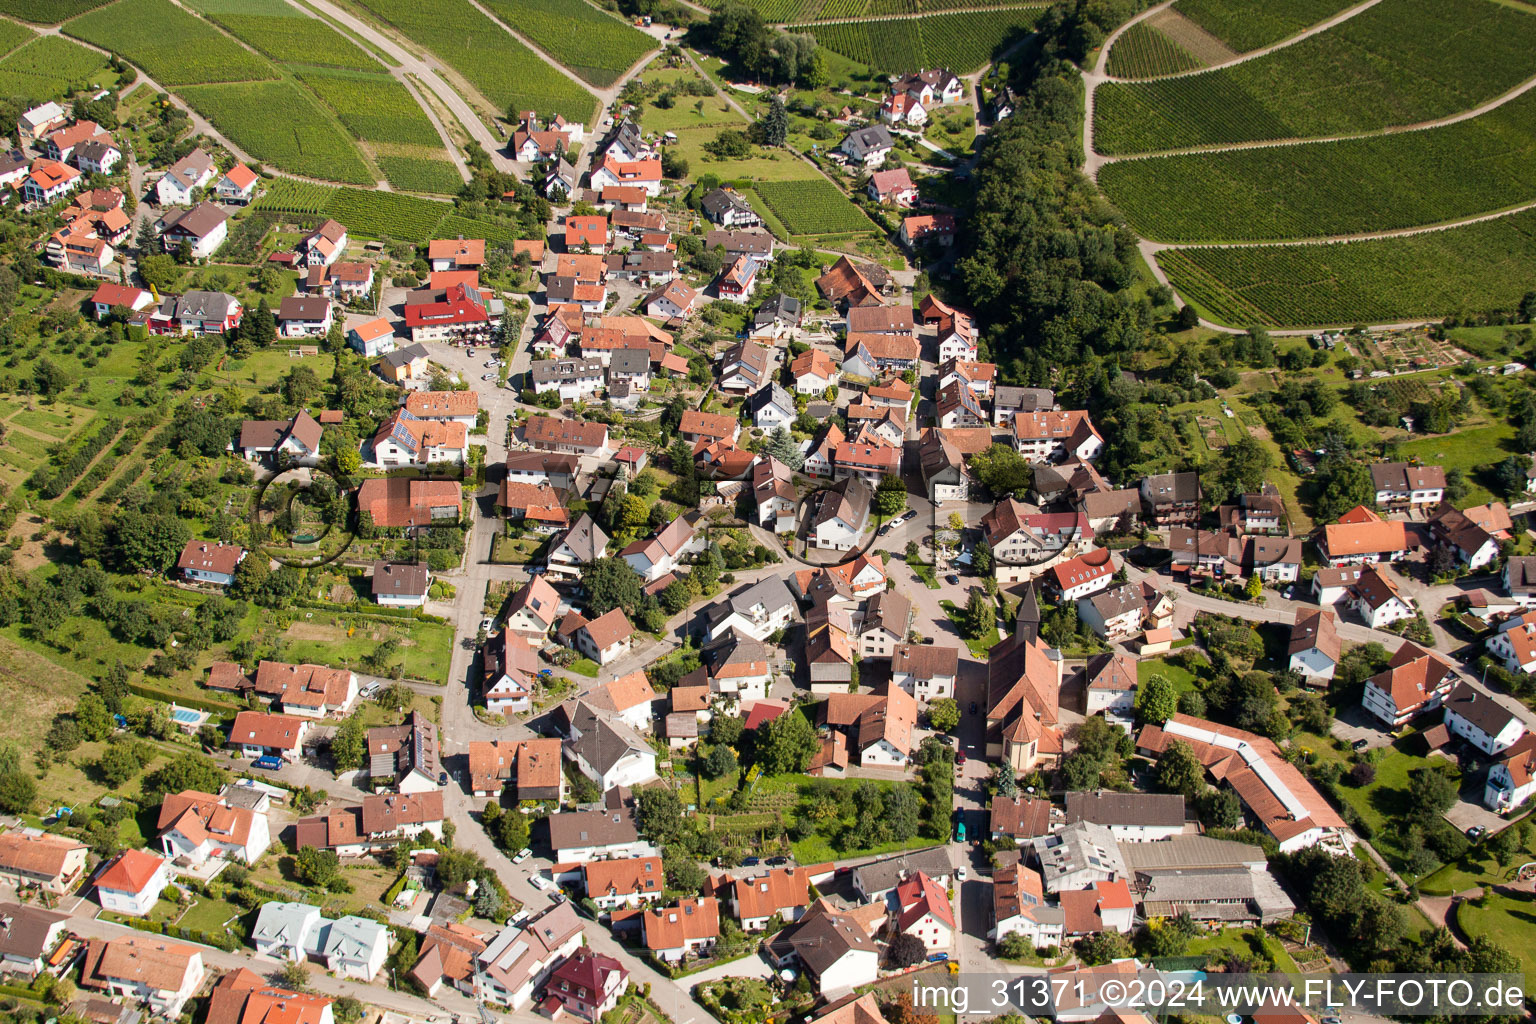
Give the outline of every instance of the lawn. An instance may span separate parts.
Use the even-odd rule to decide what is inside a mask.
[[[1139,660],[1137,667],[1138,683],[1144,684],[1154,675],[1161,675],[1172,683],[1178,693],[1200,689],[1196,676],[1181,665],[1173,664],[1161,658]]]
[[[858,856],[882,855],[934,846],[935,842],[931,837],[917,836],[903,842],[891,842],[863,850],[836,850],[825,836],[815,835],[791,843],[794,860],[800,864],[815,864],[834,860]]]
[[[238,920],[248,912],[238,906],[223,900],[213,899],[206,896],[199,896],[177,923],[180,926],[211,934],[217,934],[228,930],[243,932],[244,928]]]
[[[279,890],[304,890],[304,901],[320,905],[328,916],[340,916],[370,908],[381,911],[385,910],[382,901],[383,895],[398,877],[397,872],[370,858],[343,861],[341,876],[354,887],[351,893],[332,893],[316,890],[302,884],[294,876],[295,858],[281,852],[279,848],[265,855],[251,870],[251,880],[258,885]]]
[[[1536,901],[1528,895],[1518,897],[1497,893],[1487,893],[1484,907],[1472,902],[1461,903],[1456,910],[1457,920],[1462,930],[1471,936],[1486,936],[1499,948],[1509,951],[1519,958],[1526,979],[1526,992],[1528,1000],[1536,991],[1536,946],[1531,941],[1532,930],[1536,925]]]
[[[345,617],[337,614],[329,624],[313,620],[293,623],[286,632],[288,660],[295,663],[309,662],[356,669],[361,659],[386,640],[397,640],[399,645],[391,661],[402,664],[405,677],[446,684],[454,632],[452,625],[408,619],[364,619],[350,627],[341,621]]]
[[[1467,505],[1483,504],[1496,498],[1487,488],[1477,469],[1501,461],[1515,452],[1513,446],[1515,429],[1512,423],[1506,421],[1487,426],[1462,430],[1450,435],[1416,439],[1403,442],[1400,446],[1400,458],[1417,458],[1426,463],[1441,465],[1445,469],[1460,468],[1470,487],[1463,502]]]
[[[569,670],[578,674],[592,678],[596,678],[600,671],[600,666],[595,662],[590,659],[584,658],[578,658],[569,668]]]
[[[1480,886],[1505,883],[1512,880],[1520,864],[1536,858],[1536,837],[1523,848],[1523,852],[1517,854],[1507,866],[1500,865],[1494,858],[1486,854],[1484,846],[1480,843],[1473,845],[1466,856],[1455,863],[1446,865],[1420,880],[1420,890],[1427,895],[1449,895]],[[1517,821],[1505,827],[1517,827]]]
[[[1416,734],[1395,741],[1376,765],[1375,779],[1368,785],[1354,788],[1346,783],[1338,785],[1339,796],[1356,810],[1373,831],[1373,844],[1393,866],[1402,870],[1401,845],[1407,828],[1403,821],[1403,804],[1412,770],[1436,763],[1451,764],[1443,759],[1434,760],[1407,752],[1410,747],[1417,748],[1420,744]]]
[[[965,620],[965,610],[955,605],[952,601],[942,599],[941,604],[950,620],[956,627],[974,657],[980,660],[985,660],[990,649],[1002,639],[995,626],[989,631],[989,635],[979,638],[971,638],[967,632],[968,624]]]
[[[1191,941],[1186,952],[1190,956],[1207,955],[1219,960],[1221,951],[1228,950],[1244,955],[1258,953],[1272,960],[1277,971],[1289,974],[1300,973],[1293,958],[1287,953],[1278,939],[1257,928],[1228,928],[1221,931],[1201,936]]]
[[[726,125],[689,127],[676,130],[678,141],[667,148],[688,160],[692,177],[711,172],[722,180],[739,180],[743,179],[781,181],[820,179],[820,174],[813,166],[788,152],[769,152],[754,148],[753,155],[743,158],[719,158],[704,150],[706,144],[712,142],[723,128],[743,129],[744,121]],[[712,104],[717,107],[724,101],[716,99],[705,99],[706,113]]]

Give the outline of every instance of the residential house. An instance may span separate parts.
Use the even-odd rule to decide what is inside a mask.
[[[995,389],[993,412],[993,426],[1011,426],[1014,417],[1019,415],[1053,410],[1055,403],[1054,392],[1048,389],[999,386]]]
[[[823,724],[846,734],[849,751],[863,767],[901,767],[908,763],[914,748],[913,735],[917,717],[916,700],[899,686],[886,685],[881,693],[832,693],[818,709]]]
[[[1125,583],[1078,601],[1078,614],[1100,637],[1111,642],[1132,638],[1143,631],[1167,628],[1172,622],[1172,602],[1166,595],[1156,590],[1151,583],[1144,581],[1140,583]]]
[[[247,205],[255,198],[259,175],[243,164],[237,164],[220,177],[215,186],[215,194],[220,202],[237,205]]]
[[[1522,608],[1536,605],[1536,556],[1524,556],[1512,555],[1507,560],[1502,574],[1503,590]]]
[[[956,222],[953,214],[944,213],[911,215],[904,218],[896,236],[901,244],[911,249],[922,243],[932,243],[941,246],[948,246],[952,244],[956,233]]]
[[[719,374],[719,387],[723,390],[752,393],[769,383],[775,357],[771,350],[754,342],[746,341],[732,346],[723,353]],[[719,439],[720,435],[710,436],[711,440]],[[699,416],[711,415],[699,412]]]
[[[1122,793],[1103,790],[1089,791],[1073,791],[1066,794],[1066,821],[1069,826],[1082,821],[1109,828],[1117,842],[1148,842],[1172,838],[1185,831],[1186,817],[1185,798],[1179,794]]]
[[[154,304],[155,300],[152,294],[144,289],[107,282],[102,282],[97,287],[90,300],[93,306],[95,318],[100,321],[117,309],[124,309],[130,314],[138,312]]]
[[[201,149],[195,149],[172,165],[158,180],[156,186],[156,203],[162,207],[176,205],[187,206],[192,204],[194,190],[207,187],[215,178],[218,170],[211,156]]]
[[[1501,754],[1501,758],[1489,768],[1484,797],[1485,806],[1500,813],[1505,813],[1522,806],[1536,794],[1536,734],[1530,732]]]
[[[51,132],[68,123],[69,113],[56,102],[50,101],[25,111],[18,119],[17,126],[18,144],[35,143],[45,138]]]
[[[45,968],[51,955],[57,950],[67,934],[68,915],[51,911],[30,903],[0,902],[0,973],[36,978]]]
[[[600,665],[610,663],[629,651],[634,630],[621,609],[615,608],[590,621],[575,611],[568,612],[557,630],[559,640]]]
[[[1389,568],[1372,565],[1364,570],[1354,585],[1351,606],[1372,629],[1380,629],[1392,623],[1413,618],[1417,613],[1410,599],[1403,595],[1394,573]]]
[[[460,237],[452,239],[433,239],[428,244],[428,260],[432,271],[452,271],[469,270],[478,271],[486,263],[486,241],[482,239],[466,239]]]
[[[369,359],[394,353],[396,348],[393,326],[386,318],[381,317],[350,327],[347,333],[348,344],[356,351]],[[424,370],[429,353],[423,346],[410,346],[411,358],[388,362],[391,367],[405,369],[405,373],[389,372],[384,373],[385,379],[397,383],[418,375]],[[417,360],[421,360],[419,368],[413,365]]]
[[[899,207],[910,207],[917,200],[917,191],[906,168],[904,167],[886,171],[875,171],[871,176],[866,190],[872,200],[882,203],[890,203]]]
[[[1129,872],[1111,828],[1081,820],[1058,831],[1034,838],[1031,842],[1034,856],[1040,863],[1045,891],[1053,894],[1084,889],[1100,882],[1111,882],[1126,878]]]
[[[912,606],[910,600],[896,590],[885,590],[872,595],[865,604],[863,611],[857,614],[854,621],[854,632],[857,637],[857,650],[862,658],[890,658],[898,645],[905,643],[912,620]]]
[[[1061,829],[1065,823],[1064,812],[1053,805],[1049,799],[1041,797],[1018,796],[1014,797],[993,796],[990,808],[990,832],[993,839],[1009,837],[1021,845]]]
[[[919,872],[900,883],[897,887],[891,913],[889,935],[906,934],[918,937],[929,952],[948,950],[953,943],[957,929],[954,912],[945,890],[925,874]]]
[[[887,371],[899,374],[917,366],[920,352],[919,342],[913,335],[850,332],[845,339],[842,373],[874,379]]]
[[[470,791],[477,797],[500,795],[504,788],[510,786],[517,801],[548,801],[558,805],[565,797],[565,782],[562,770],[562,748],[560,739],[471,741],[468,754]]]
[[[329,267],[319,266],[310,268],[304,286],[311,292],[322,293],[342,303],[366,302],[374,284],[374,265],[368,262],[354,261],[339,261]],[[439,275],[433,274],[433,287],[437,287]]]
[[[1030,507],[1010,497],[1004,499],[981,519],[981,528],[993,552],[996,574],[1000,583],[1018,582],[1031,576],[1030,569],[1076,545],[1085,545],[1092,541],[1093,534],[1084,514],[1076,512],[1040,513],[1026,511]]]
[[[376,603],[384,607],[420,608],[425,605],[431,584],[431,576],[427,562],[405,563],[391,563],[376,560],[373,567],[371,582],[372,595]]]
[[[867,525],[873,492],[859,476],[848,476],[830,486],[816,492],[811,499],[816,505],[811,528],[811,542],[816,548],[849,551],[859,543]]]
[[[403,319],[413,342],[435,341],[475,344],[489,342],[493,330],[492,313],[499,313],[500,301],[489,297],[478,288],[466,283],[458,283],[447,287],[419,289],[407,293]]]
[[[875,981],[878,975],[880,952],[865,926],[852,914],[839,911],[824,899],[817,899],[797,921],[780,930],[765,943],[764,951],[772,964],[779,969],[791,968],[804,972],[819,994],[833,998]],[[856,1024],[857,1018],[845,1023]],[[863,998],[872,1001],[872,994]]]
[[[237,715],[231,730],[229,745],[236,748],[244,757],[255,758],[269,755],[295,761],[301,754],[303,740],[310,724],[308,720],[291,715],[241,711]]]
[[[615,1008],[626,987],[628,972],[618,960],[582,946],[556,968],[544,988],[549,993],[540,1008],[547,1012],[557,1006],[578,1019],[594,1024]]]
[[[94,938],[87,941],[78,983],[84,988],[106,992],[108,996],[146,1005],[152,1014],[174,1020],[205,979],[205,969],[201,954],[195,947],[171,942],[156,936],[133,935],[109,939]]]
[[[648,195],[654,197],[661,191],[662,177],[661,162],[659,158],[648,157],[632,160],[619,160],[609,152],[592,171],[589,179],[591,188],[599,191],[614,186],[630,186],[643,189]]]
[[[237,567],[246,555],[245,549],[238,545],[192,540],[185,545],[177,561],[177,569],[187,581],[206,583],[226,587],[233,583]]]
[[[1137,659],[1130,654],[1118,651],[1089,657],[1084,667],[1085,714],[1090,715],[1102,713],[1108,718],[1129,722],[1134,716],[1134,704],[1138,681]]]
[[[536,687],[541,666],[532,648],[542,646],[547,639],[546,634],[524,634],[521,642],[509,627],[491,634],[483,650],[483,673],[481,691],[488,712],[499,714],[517,713],[530,710],[532,697]]]
[[[946,646],[900,643],[893,648],[891,655],[891,674],[893,683],[922,703],[954,696],[959,657],[958,648]]]
[[[700,209],[710,221],[726,229],[760,226],[762,222],[760,217],[743,196],[735,190],[717,187],[705,194],[700,203]]]
[[[619,555],[647,582],[651,582],[675,570],[685,556],[704,550],[706,538],[697,529],[697,514],[679,515],[648,540],[634,542],[620,551]]]
[[[382,970],[389,951],[391,936],[387,926],[371,919],[348,915],[334,920],[324,917],[318,907],[300,903],[268,902],[262,906],[250,938],[257,952],[298,963],[314,960],[339,977],[370,981]]]
[[[266,813],[232,801],[228,795],[214,795],[193,790],[185,790],[163,797],[157,820],[158,842],[165,857],[176,864],[197,867],[211,860],[235,861],[247,865],[253,864],[271,845],[271,835]]]
[[[33,887],[59,895],[70,893],[85,874],[87,847],[74,839],[61,835],[40,832],[24,827],[17,827],[0,834],[0,878],[19,890]]]
[[[1396,561],[1406,556],[1416,545],[1416,538],[1409,534],[1405,523],[1398,521],[1384,521],[1375,512],[1358,505],[1336,523],[1324,526],[1320,540],[1319,549],[1329,567]]]
[[[676,905],[644,910],[641,914],[641,933],[643,943],[652,956],[668,962],[681,962],[690,956],[696,956],[713,949],[719,937],[719,915],[718,900],[708,896],[680,900]]]
[[[1112,551],[1106,548],[1092,548],[1070,559],[1056,563],[1045,573],[1044,582],[1047,589],[1055,594],[1060,602],[1077,601],[1106,589],[1113,583],[1116,567]],[[1087,534],[1092,535],[1091,523]]]
[[[1400,462],[1374,464],[1370,468],[1375,494],[1375,505],[1394,510],[1438,507],[1443,500],[1446,483],[1444,469],[1436,465],[1416,465]]]
[[[557,419],[541,415],[528,417],[523,426],[523,440],[534,448],[547,451],[571,453],[578,455],[601,455],[607,452],[608,436],[606,425],[589,421]]]
[[[406,409],[396,409],[380,426],[371,441],[371,465],[386,469],[405,466],[445,463],[464,464],[467,458],[467,428],[461,423],[414,418]]]
[[[792,532],[796,529],[799,499],[791,470],[771,455],[762,455],[754,463],[752,469],[753,494],[758,510],[758,523],[774,534]]]
[[[525,452],[510,450],[505,461],[506,479],[512,482],[540,485],[545,484],[558,490],[568,491],[574,489],[579,469],[579,458],[565,454],[552,454],[540,451]]]
[[[783,338],[794,336],[801,324],[803,311],[800,300],[779,292],[761,304],[754,314],[749,336],[755,340],[776,341]]]
[[[441,785],[442,766],[438,728],[420,712],[412,710],[400,725],[369,728],[366,738],[370,781],[377,790],[388,786],[403,794],[433,792]]]
[[[741,587],[706,610],[707,632],[710,640],[715,640],[734,630],[757,641],[763,641],[774,632],[786,628],[793,619],[796,609],[795,599],[780,576],[768,576],[756,583]]]
[[[665,320],[682,320],[691,314],[698,299],[698,292],[680,280],[674,279],[657,287],[640,302],[647,315]]]
[[[894,282],[888,270],[876,264],[855,264],[845,254],[815,281],[817,288],[828,301],[844,308],[882,304],[885,297],[894,291]]]
[[[20,191],[24,202],[41,205],[49,205],[61,199],[85,182],[85,178],[78,170],[58,162],[40,158],[33,163],[28,173],[22,178]]]
[[[1140,487],[1141,498],[1154,522],[1159,526],[1176,525],[1194,525],[1200,516],[1200,490],[1198,474],[1193,472],[1177,472],[1150,476],[1142,480]]]
[[[831,477],[833,473],[833,460],[836,449],[847,439],[841,429],[829,419],[814,442],[802,465],[802,471],[811,476],[820,477]]]
[[[865,903],[889,903],[900,883],[920,872],[926,874],[941,886],[948,886],[953,872],[947,849],[941,845],[866,862],[853,868],[851,872],[854,894]]]
[[[1490,655],[1500,659],[1508,671],[1515,673],[1536,673],[1536,610],[1517,616],[1513,616],[1499,623],[1497,631],[1485,641],[1484,646]]]
[[[900,444],[869,429],[864,429],[853,440],[840,443],[832,450],[832,473],[839,480],[846,478],[859,479],[872,489],[886,476],[896,477],[900,475],[903,450]]]
[[[654,690],[643,671],[637,670],[626,675],[591,687],[581,698],[585,704],[609,719],[620,722],[637,731],[650,731],[652,723],[652,704],[663,696]]]
[[[348,241],[348,235],[344,226],[332,219],[325,219],[299,242],[297,248],[300,264],[306,267],[329,266],[336,262],[345,251]]]
[[[775,380],[766,385],[750,397],[749,402],[755,427],[769,431],[779,427],[788,428],[794,421],[797,415],[794,401]]]
[[[177,254],[184,246],[194,259],[208,259],[227,239],[229,214],[212,202],[202,202],[187,209],[169,210],[155,225],[164,251]]]
[[[548,572],[558,577],[573,577],[579,575],[581,568],[590,562],[605,556],[609,538],[592,520],[588,513],[583,513],[570,529],[551,543],[546,563]]]
[[[336,669],[312,664],[296,665],[263,659],[259,664],[254,683],[255,692],[285,713],[309,718],[322,718],[329,714],[344,714],[358,695],[358,682],[355,674],[345,669]]]
[[[527,1006],[536,990],[543,986],[560,962],[583,945],[583,928],[581,919],[570,902],[561,901],[507,926],[476,956],[474,987],[476,999],[517,1010]]]
[[[1122,878],[1111,881],[1099,881],[1084,889],[1062,891],[1058,893],[1058,901],[1064,917],[1063,931],[1066,938],[1098,934],[1105,931],[1130,932],[1133,927],[1136,905],[1126,879]]]
[[[473,995],[474,963],[486,947],[484,934],[456,922],[432,923],[423,935],[418,958],[408,975],[419,984],[429,997],[435,998],[445,982],[463,994]]]
[[[324,297],[310,297],[290,296],[282,300],[276,315],[279,336],[287,338],[324,336],[331,326],[333,315],[331,299]]]
[[[988,417],[979,397],[961,382],[955,381],[940,388],[937,395],[936,406],[937,421],[940,428],[981,427],[987,425]]]
[[[851,680],[855,655],[850,637],[853,631],[851,617],[847,608],[840,604],[827,604],[813,608],[806,616],[806,631],[805,654],[812,693],[820,695],[846,694]]]
[[[1431,534],[1437,544],[1451,552],[1455,556],[1458,563],[1470,570],[1477,570],[1496,564],[1501,554],[1499,539],[1465,513],[1447,505],[1428,522]]]
[[[941,361],[938,374],[938,384],[941,389],[955,383],[960,383],[981,399],[991,398],[997,373],[996,364],[979,362],[957,357],[950,357]]]
[[[1289,638],[1287,667],[1310,683],[1320,682],[1324,685],[1332,679],[1341,656],[1342,644],[1338,633],[1335,612],[1326,608],[1313,609],[1299,608]]]
[[[1265,483],[1261,493],[1240,495],[1237,504],[1220,506],[1216,509],[1219,526],[1239,533],[1278,533],[1282,531],[1285,517],[1284,503],[1276,486]]]
[[[992,923],[987,937],[997,943],[1014,934],[1022,934],[1034,947],[1061,946],[1064,942],[1063,930],[1065,918],[1061,908],[1046,904],[1042,878],[1037,870],[1021,865],[1016,859],[996,868],[993,873],[993,894]]]
[[[1445,713],[1443,724],[1451,734],[1463,738],[1488,757],[1498,756],[1518,742],[1526,731],[1520,719],[1494,697],[1462,681],[1442,700]]]
[[[235,452],[247,460],[275,468],[283,464],[306,466],[314,466],[319,462],[322,427],[307,411],[301,410],[290,419],[283,421],[269,421],[247,420],[242,423],[240,435],[235,445]]]
[[[1064,411],[1018,412],[1012,417],[1013,441],[1015,448],[1031,463],[1062,461],[1068,459],[1092,461],[1103,451],[1104,442],[1085,410]]]
[[[586,862],[581,868],[585,892],[602,913],[619,909],[640,907],[661,900],[664,881],[661,858],[656,855],[635,858]]]
[[[894,147],[894,139],[889,130],[883,125],[854,130],[842,142],[836,150],[850,161],[869,167],[875,167],[883,164]]]
[[[929,500],[938,505],[946,502],[967,500],[969,494],[970,476],[961,452],[942,431],[929,428],[921,433],[918,446],[918,463]]]
[[[455,481],[422,480],[398,477],[372,478],[364,481],[358,489],[356,502],[359,513],[367,516],[374,526],[390,528],[406,528],[443,524],[448,525],[457,524],[462,514],[462,485]]]
[[[632,813],[620,807],[600,810],[561,812],[548,817],[551,847],[556,861],[563,863],[586,863],[596,859],[617,859],[640,856],[652,848],[639,839]]]
[[[1251,818],[1276,839],[1283,853],[1321,844],[1346,855],[1355,838],[1336,811],[1281,753],[1271,740],[1237,729],[1179,713],[1162,725],[1145,725],[1137,738],[1138,751],[1160,755],[1174,739],[1187,743],[1212,776],[1226,782],[1237,794]]]
[[[554,627],[561,603],[560,595],[541,574],[531,577],[529,582],[514,592],[508,604],[503,628],[525,641],[528,646],[542,646],[550,629]]]

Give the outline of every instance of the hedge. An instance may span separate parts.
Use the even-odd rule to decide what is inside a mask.
[[[228,703],[222,703],[200,698],[167,693],[136,682],[129,682],[128,687],[130,692],[143,698],[216,713],[223,713],[239,709]]]

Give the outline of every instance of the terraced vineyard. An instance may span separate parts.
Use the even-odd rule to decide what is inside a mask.
[[[1019,7],[894,20],[800,25],[794,30],[810,32],[826,48],[882,72],[903,73],[941,66],[961,75],[976,71],[991,61],[999,50],[1030,33],[1044,7]]]
[[[358,0],[361,4],[412,40],[431,50],[445,63],[460,74],[505,114],[528,109],[549,114],[559,113],[571,121],[592,123],[596,110],[596,98],[556,70],[465,0],[436,0],[430,5],[414,0]]]
[[[1352,140],[1114,162],[1100,168],[1099,184],[1142,236],[1165,242],[1279,240],[1382,231],[1452,221],[1511,207],[1536,199],[1536,89],[1476,118],[1434,129]]]
[[[609,86],[646,54],[657,47],[655,40],[623,21],[581,0],[486,0],[486,6],[516,30],[586,81],[600,88]]]
[[[277,61],[378,71],[380,65],[362,49],[323,21],[303,14],[296,8],[280,0],[188,0],[187,5],[204,14],[236,36]]]
[[[1454,312],[1514,311],[1536,278],[1536,211],[1528,211],[1475,224],[1400,238],[1333,244],[1163,250],[1156,258],[1178,292],[1214,318],[1233,325],[1312,326],[1439,318]]]
[[[758,182],[752,188],[791,235],[841,234],[873,230],[874,225],[838,188],[825,179]]]
[[[317,102],[290,81],[266,82],[215,84],[184,87],[178,91],[237,145],[256,158],[295,173],[330,180],[371,184],[375,179],[353,144],[320,109]]]
[[[1244,52],[1262,48],[1290,37],[1310,26],[1326,20],[1361,0],[1178,0],[1173,9],[1223,41],[1235,51]]]
[[[86,83],[106,67],[107,57],[60,36],[43,36],[12,51],[0,61],[0,94],[38,102],[53,98],[66,92],[73,86]]]
[[[1111,76],[1127,78],[1144,78],[1190,70],[1204,66],[1197,58],[1164,34],[1144,21],[1131,26],[1116,41],[1109,55],[1106,70]]]
[[[517,236],[509,222],[489,218],[481,219],[460,216],[453,205],[411,196],[349,188],[335,188],[289,179],[276,179],[254,205],[258,211],[295,214],[308,218],[332,217],[346,225],[351,233],[362,236],[385,237],[419,243],[434,238],[462,236],[492,240],[511,240]]]
[[[1536,10],[1482,0],[1386,0],[1329,30],[1250,61],[1208,72],[1143,83],[1108,83],[1096,91],[1094,147],[1106,154],[1140,153],[1266,139],[1312,138],[1363,132],[1446,117],[1503,94],[1532,74],[1530,54],[1536,45]]]
[[[63,26],[66,33],[122,55],[164,86],[264,80],[275,77],[274,68],[204,21],[165,0],[120,0],[70,21]]]

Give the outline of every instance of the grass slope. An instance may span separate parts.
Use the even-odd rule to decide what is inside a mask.
[[[505,115],[514,117],[521,109],[561,115],[578,122],[591,122],[597,105],[593,96],[567,78],[465,0],[441,0],[428,6],[413,0],[360,0],[361,4],[436,55],[465,78]]]
[[[402,84],[385,73],[364,73],[308,68],[295,68],[295,75],[336,112],[342,123],[363,141],[418,146],[443,151],[441,138],[426,114]]]
[[[1389,230],[1452,221],[1517,205],[1536,197],[1536,89],[1480,117],[1439,128],[1356,140],[1122,161],[1101,168],[1099,183],[1142,236],[1166,242],[1279,240]]]
[[[1171,249],[1158,253],[1158,261],[1179,293],[1218,320],[1234,325],[1304,326],[1385,322],[1437,318],[1460,311],[1513,310],[1536,278],[1536,211],[1528,211],[1470,225],[1400,238],[1322,245]]]
[[[1360,0],[1178,0],[1173,9],[1191,20],[1238,52],[1246,52],[1273,44],[1289,37],[1311,25],[1324,21]]]
[[[182,87],[181,94],[228,137],[255,158],[297,174],[336,181],[370,184],[375,180],[352,141],[343,135],[312,99],[290,81],[218,84]]]
[[[103,5],[107,0],[0,0],[0,14],[39,24],[56,24]]]
[[[1536,42],[1536,12],[1481,0],[1383,0],[1378,5],[1324,32],[1250,61],[1205,73],[1144,83],[1110,83],[1096,91],[1094,144],[1103,153],[1124,154],[1266,139],[1312,138],[1371,131],[1389,126],[1413,124],[1449,116],[1504,93],[1533,74],[1529,55]]]

